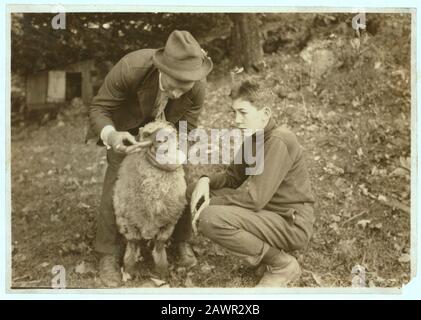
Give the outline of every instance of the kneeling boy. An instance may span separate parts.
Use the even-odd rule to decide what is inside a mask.
[[[300,270],[298,262],[289,252],[306,247],[313,232],[314,217],[313,210],[314,199],[312,193],[308,174],[303,155],[303,150],[296,137],[290,130],[276,125],[269,107],[260,105],[265,92],[257,83],[245,81],[231,91],[231,97],[233,101],[232,107],[236,114],[235,119],[236,126],[241,129],[251,129],[255,136],[260,128],[264,131],[264,167],[261,174],[247,176],[246,172],[247,164],[231,164],[225,173],[201,177],[197,182],[191,195],[190,209],[197,215],[193,221],[199,220],[199,230],[208,238],[235,254],[244,258],[254,266],[265,266],[266,270],[258,286],[263,287],[281,287],[299,278]],[[202,197],[207,200],[197,212],[195,208]]]

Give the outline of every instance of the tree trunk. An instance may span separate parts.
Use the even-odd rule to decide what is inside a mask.
[[[244,67],[246,72],[255,71],[259,72],[262,67],[263,53],[261,39],[261,35],[259,29],[259,21],[256,14],[246,13],[234,13],[229,15],[233,23],[233,26],[231,31],[232,51],[232,60],[236,63],[238,67]]]

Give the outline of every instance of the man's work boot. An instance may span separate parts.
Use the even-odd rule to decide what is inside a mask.
[[[267,266],[267,269],[260,281],[256,287],[285,287],[291,282],[298,280],[300,276],[301,272],[298,262],[295,258],[291,256],[290,262],[286,265],[281,267]]]
[[[197,260],[193,251],[189,243],[185,242],[181,242],[177,244],[177,248],[179,259],[178,263],[182,266],[187,268],[191,268],[197,264]]]
[[[121,277],[120,266],[117,259],[118,258],[111,254],[104,254],[101,258],[99,264],[99,277],[103,285],[107,287],[113,287],[113,288],[121,286],[121,281],[122,281]]]

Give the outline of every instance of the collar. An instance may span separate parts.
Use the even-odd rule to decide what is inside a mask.
[[[264,129],[264,133],[265,137],[271,134],[273,130],[277,127],[277,124],[275,120],[271,117],[268,122]]]
[[[273,131],[277,128],[277,124],[275,120],[271,117],[268,122],[264,129],[263,128],[264,137],[264,141],[266,141],[271,135]],[[256,137],[256,132],[250,136],[248,137],[254,139],[255,135]]]

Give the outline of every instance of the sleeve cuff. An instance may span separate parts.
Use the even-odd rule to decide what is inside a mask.
[[[107,143],[108,139],[108,137],[110,133],[115,131],[115,128],[111,125],[107,125],[101,130],[100,137],[104,144],[107,148],[108,149],[110,149],[111,148],[109,144]]]

